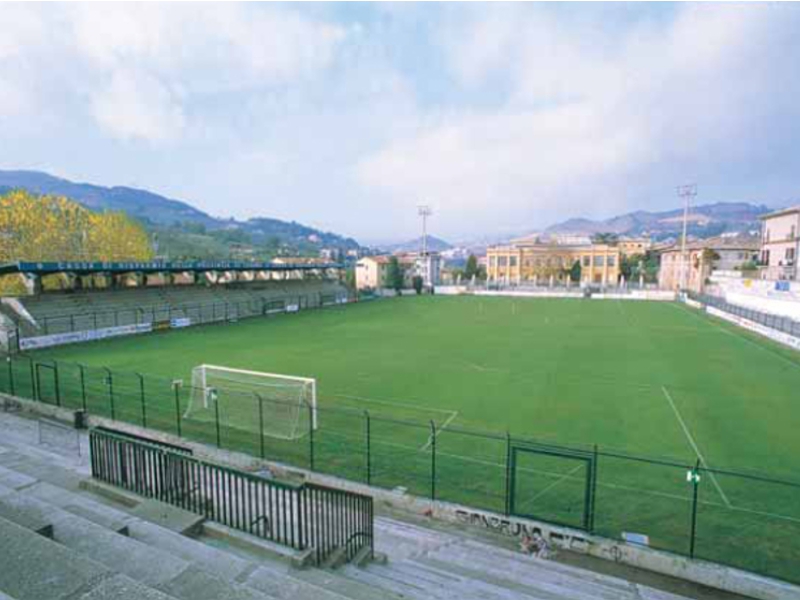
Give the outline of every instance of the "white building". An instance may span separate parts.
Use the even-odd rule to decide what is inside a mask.
[[[760,260],[762,267],[762,275],[763,279],[786,280],[798,280],[796,267],[800,241],[800,206],[796,206],[761,216],[762,232]]]

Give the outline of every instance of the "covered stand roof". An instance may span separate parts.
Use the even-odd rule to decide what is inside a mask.
[[[65,272],[82,274],[101,273],[129,273],[137,272],[152,273],[171,272],[242,271],[272,271],[276,272],[293,271],[305,271],[321,269],[343,269],[341,264],[328,262],[295,264],[289,263],[213,260],[199,260],[195,261],[150,261],[104,262],[67,261],[61,262],[17,262],[0,264],[0,275],[20,273],[35,275],[45,275]]]

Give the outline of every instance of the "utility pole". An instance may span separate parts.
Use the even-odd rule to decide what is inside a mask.
[[[421,255],[422,265],[424,266],[423,275],[423,279],[426,286],[430,283],[429,265],[427,242],[427,218],[432,215],[432,210],[429,205],[418,205],[418,214],[422,219],[422,250]]]
[[[682,290],[687,288],[687,276],[688,275],[687,264],[688,263],[686,254],[687,236],[688,218],[690,202],[697,194],[697,184],[691,184],[681,185],[676,188],[678,196],[684,200],[683,230],[681,244],[681,262],[679,286]]]

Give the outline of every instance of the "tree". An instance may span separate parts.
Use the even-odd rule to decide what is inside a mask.
[[[422,293],[424,283],[423,278],[419,275],[414,275],[412,282],[413,287],[418,295],[421,295]]]
[[[569,277],[572,282],[581,282],[582,268],[580,260],[575,260],[572,266],[569,271]]]
[[[591,239],[592,243],[599,244],[616,245],[619,239],[617,234],[610,232],[601,232],[593,235]]]
[[[14,190],[0,197],[0,263],[19,261],[93,261],[150,260],[153,254],[148,235],[142,226],[122,212],[93,212],[64,197],[35,195],[23,190]],[[9,284],[15,290],[15,282],[8,284],[8,277],[5,282],[0,282],[0,289]]]
[[[398,258],[395,256],[391,256],[387,267],[385,279],[385,286],[394,290],[399,295],[404,285],[404,275],[402,267],[399,262]]]
[[[474,254],[470,254],[467,260],[465,268],[463,274],[464,279],[470,281],[473,277],[477,277],[479,274],[479,267],[477,259]]]

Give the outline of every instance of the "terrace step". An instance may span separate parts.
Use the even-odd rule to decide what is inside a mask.
[[[117,574],[102,580],[89,591],[76,598],[76,600],[106,600],[110,599],[119,600],[175,600],[174,597],[140,583],[122,574]]]
[[[208,573],[202,567],[191,565],[174,578],[167,582],[160,585],[158,589],[171,595],[180,600],[274,600],[273,597],[249,587],[235,583]]]
[[[91,588],[92,583],[110,575],[107,568],[82,556],[77,555],[69,549],[0,517],[0,565],[0,590],[16,600],[58,600],[73,595],[86,588]]]

